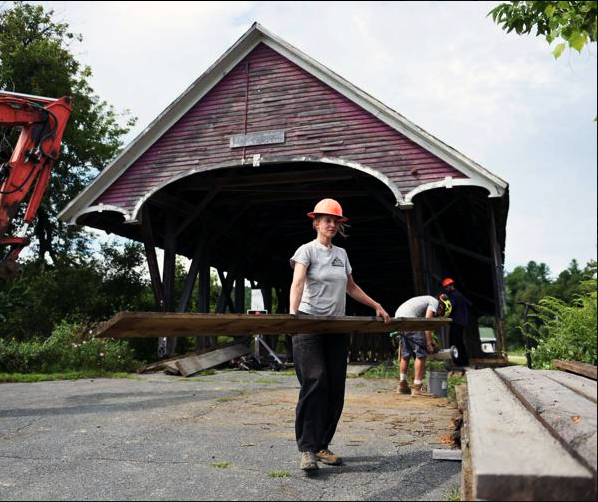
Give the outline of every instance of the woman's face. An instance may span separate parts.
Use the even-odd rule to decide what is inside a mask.
[[[316,228],[319,233],[326,237],[331,238],[335,236],[338,231],[339,227],[339,218],[335,216],[329,215],[321,215],[316,220]]]

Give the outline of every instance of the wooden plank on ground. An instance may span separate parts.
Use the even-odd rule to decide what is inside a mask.
[[[597,467],[597,418],[596,403],[574,392],[569,388],[547,377],[542,373],[520,366],[496,369],[496,372],[515,394],[526,408],[532,412],[570,452],[596,475]]]
[[[175,374],[179,373],[179,369],[175,366],[175,362],[181,358],[199,355],[238,344],[238,340],[231,342],[217,345],[195,351],[190,352],[183,355],[178,355],[173,357],[160,360],[146,365],[138,369],[136,373],[140,374],[146,372],[158,371],[164,369],[173,370]]]
[[[551,379],[558,382],[597,404],[597,382],[582,376],[557,370],[536,370]]]
[[[556,368],[562,370],[576,374],[581,375],[594,380],[597,380],[597,367],[589,364],[575,361],[566,361],[554,359],[553,362]]]
[[[251,353],[250,348],[243,344],[237,344],[232,346],[212,351],[205,354],[187,357],[177,360],[175,363],[181,374],[186,377],[201,371],[203,371],[236,358]]]
[[[409,331],[434,330],[449,323],[451,319],[394,318],[388,323],[384,323],[381,318],[375,317],[288,315],[282,314],[268,315],[230,314],[174,313],[150,312],[121,312],[109,321],[101,324],[93,332],[93,336],[118,338],[135,337],[188,337],[226,335],[319,333],[388,333],[392,331]]]
[[[455,449],[442,448],[438,449],[432,449],[432,458],[435,460],[445,460],[458,461],[462,461],[462,453],[461,449]]]
[[[593,489],[592,474],[568,452],[519,401],[491,368],[467,372],[469,433],[469,446],[471,455],[473,494],[474,499],[498,500],[592,500]]]

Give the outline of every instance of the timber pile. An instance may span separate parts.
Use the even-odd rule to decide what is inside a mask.
[[[198,337],[223,335],[228,336],[241,336],[262,334],[331,333],[388,333],[394,331],[408,331],[433,330],[448,324],[452,319],[393,318],[390,323],[385,323],[379,317],[287,315],[282,314],[270,315],[179,313],[135,312],[121,312],[112,319],[102,324],[92,332],[93,336],[118,338],[133,337]]]
[[[466,440],[464,456],[470,459],[471,486],[465,486],[463,492],[467,500],[596,500],[596,474],[597,470],[596,449],[596,382],[580,376],[554,371],[536,371],[523,367],[467,371],[467,387]]]

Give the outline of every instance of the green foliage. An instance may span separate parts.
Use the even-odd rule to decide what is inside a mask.
[[[388,361],[384,361],[377,365],[367,370],[363,375],[364,378],[368,379],[391,378],[395,379],[399,377],[400,371],[399,363],[397,359]]]
[[[450,501],[460,501],[461,499],[460,490],[461,492],[460,486],[456,484],[452,484],[449,491],[446,496],[445,500]]]
[[[597,297],[595,290],[579,297],[570,304],[550,296],[543,298],[536,307],[537,311],[537,317],[542,323],[539,327],[534,323],[530,323],[530,334],[536,341],[538,345],[532,351],[532,361],[534,368],[551,368],[553,359],[570,360],[596,365],[597,361]]]
[[[86,329],[79,325],[74,325],[63,323],[54,330],[49,338],[44,341],[36,339],[26,342],[19,342],[13,339],[0,339],[0,372],[15,373],[53,373],[73,371],[98,370],[105,372],[131,371],[137,368],[140,363],[134,359],[133,352],[126,342],[103,339],[91,338]]]
[[[579,295],[584,293],[585,283],[593,276],[596,266],[595,261],[589,261],[582,271],[574,258],[567,269],[561,272],[556,280],[550,280],[550,271],[546,264],[531,261],[524,267],[517,267],[505,276],[506,304],[506,315],[505,320],[507,335],[507,341],[510,347],[523,347],[525,343],[521,327],[523,320],[524,304],[536,305],[544,296],[551,296],[566,302],[571,302]]]
[[[80,227],[68,227],[56,219],[57,214],[79,193],[85,188],[101,168],[114,158],[123,144],[121,139],[135,123],[135,119],[129,119],[124,126],[118,124],[122,117],[113,108],[96,96],[88,81],[92,74],[91,67],[80,65],[73,52],[73,46],[82,41],[82,36],[71,32],[67,23],[54,21],[54,11],[45,11],[43,6],[20,2],[0,4],[0,89],[28,94],[55,97],[70,96],[74,98],[74,107],[64,134],[60,159],[55,163],[47,194],[39,210],[35,228],[36,240],[31,248],[38,250],[38,257],[43,258],[48,252],[57,267],[88,251],[87,246],[88,237]]]
[[[530,34],[535,27],[537,36],[544,36],[550,45],[555,40],[559,41],[553,50],[554,58],[560,57],[567,46],[580,52],[590,42],[597,42],[597,1],[512,1],[510,2],[502,3],[490,11],[489,15],[501,28],[509,33],[514,30],[518,34]]]
[[[460,385],[466,384],[466,376],[459,376],[449,375],[447,379],[447,396],[448,400],[452,401],[456,401],[456,387]]]
[[[143,277],[143,261],[142,246],[135,244],[126,244],[121,248],[107,244],[102,247],[104,259],[90,259],[59,268],[41,261],[33,261],[23,264],[23,275],[17,280],[0,284],[0,338],[13,338],[18,341],[26,341],[36,338],[47,338],[55,327],[63,322],[87,324],[108,319],[118,311],[127,310],[145,311],[153,309],[153,297],[147,281]]]

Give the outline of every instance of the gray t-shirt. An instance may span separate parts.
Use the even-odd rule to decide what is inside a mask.
[[[352,271],[346,251],[334,245],[329,249],[317,241],[314,240],[299,247],[290,260],[291,268],[297,263],[307,266],[307,274],[299,310],[312,315],[335,316],[345,316],[346,294],[346,288],[348,276]]]
[[[439,302],[434,296],[427,295],[411,298],[399,306],[395,314],[395,317],[425,317],[427,309],[431,309],[436,314]]]

